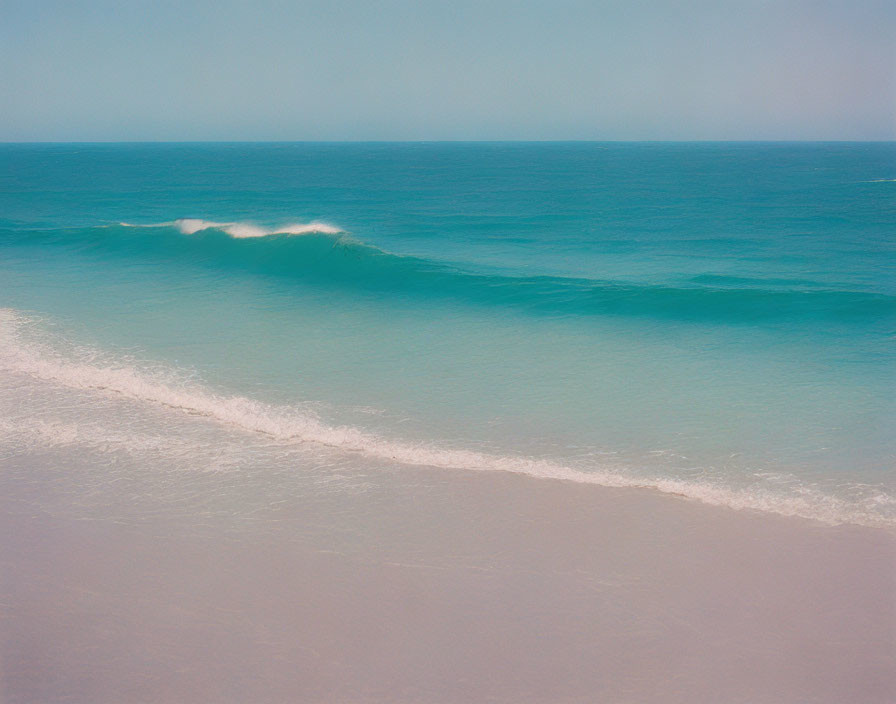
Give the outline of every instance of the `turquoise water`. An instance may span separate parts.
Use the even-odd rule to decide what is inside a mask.
[[[848,144],[425,143],[421,144],[278,144],[0,145],[0,365],[7,408],[24,408],[0,432],[19,433],[24,425],[48,428],[60,404],[18,404],[38,381],[74,391],[121,395],[166,409],[164,434],[196,443],[197,455],[178,455],[185,465],[201,465],[206,438],[190,437],[184,414],[208,416],[222,427],[356,457],[431,466],[514,471],[615,485],[643,485],[713,503],[838,521],[896,522],[896,144]],[[244,461],[258,465],[290,461],[258,452]],[[128,417],[107,418],[110,432],[128,428]],[[82,410],[94,434],[101,412]],[[46,432],[28,442],[63,442]]]

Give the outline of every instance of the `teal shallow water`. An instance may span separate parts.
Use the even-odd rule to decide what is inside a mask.
[[[896,152],[894,144],[206,144],[200,145],[0,145],[0,284],[6,373],[166,404],[177,389],[177,407],[278,436],[411,463],[499,469],[653,486],[720,503],[861,522],[893,521],[896,393]],[[16,423],[46,421],[53,409],[39,406]],[[245,402],[237,415],[213,404],[236,397]],[[166,433],[186,432],[173,412]],[[21,384],[7,384],[4,394],[23,393]]]

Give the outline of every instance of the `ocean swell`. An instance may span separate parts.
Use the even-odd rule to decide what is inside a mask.
[[[58,230],[0,230],[0,238],[14,244],[62,246],[91,256],[112,257],[166,263],[175,260],[225,273],[284,278],[311,285],[426,299],[448,298],[481,305],[501,305],[528,312],[556,315],[619,315],[734,323],[770,321],[864,321],[887,331],[896,326],[896,297],[887,294],[832,288],[806,281],[791,281],[731,280],[720,286],[714,278],[695,277],[675,285],[653,285],[630,282],[556,276],[527,276],[474,270],[422,257],[396,254],[358,240],[326,223],[307,223],[265,228],[245,223],[183,219],[151,225],[124,225]]]

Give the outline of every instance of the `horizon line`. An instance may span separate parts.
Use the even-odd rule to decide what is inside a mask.
[[[847,144],[867,144],[896,143],[896,138],[884,139],[789,139],[780,139],[220,139],[198,140],[35,140],[0,140],[0,145],[6,145],[119,144],[452,144],[569,144],[573,143],[658,144],[806,144],[832,143]]]

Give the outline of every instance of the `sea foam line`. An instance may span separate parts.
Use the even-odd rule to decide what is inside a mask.
[[[831,524],[896,525],[896,520],[870,512],[843,500],[804,486],[796,495],[780,495],[762,488],[741,489],[664,477],[646,479],[627,475],[624,468],[605,465],[578,469],[547,460],[440,447],[436,444],[407,442],[387,438],[355,427],[327,424],[310,412],[291,407],[278,406],[239,396],[222,396],[171,371],[142,370],[127,361],[113,358],[99,351],[80,348],[65,356],[50,345],[26,338],[25,331],[34,328],[35,321],[8,309],[0,309],[0,369],[25,374],[36,379],[74,389],[119,395],[138,402],[158,405],[189,415],[199,415],[238,430],[263,434],[281,442],[311,443],[376,459],[417,466],[478,471],[503,471],[536,477],[619,488],[644,488],[734,509],[749,509],[816,520]],[[877,502],[892,504],[892,497],[876,497]]]
[[[191,235],[201,231],[212,229],[220,230],[233,237],[239,239],[265,237],[273,235],[337,234],[344,232],[339,228],[323,222],[315,221],[308,223],[294,223],[276,227],[262,227],[254,224],[243,222],[220,222],[194,218],[182,218],[172,221],[143,225],[121,222],[120,225],[126,227],[144,227],[148,228],[165,227],[174,227],[184,234]]]

